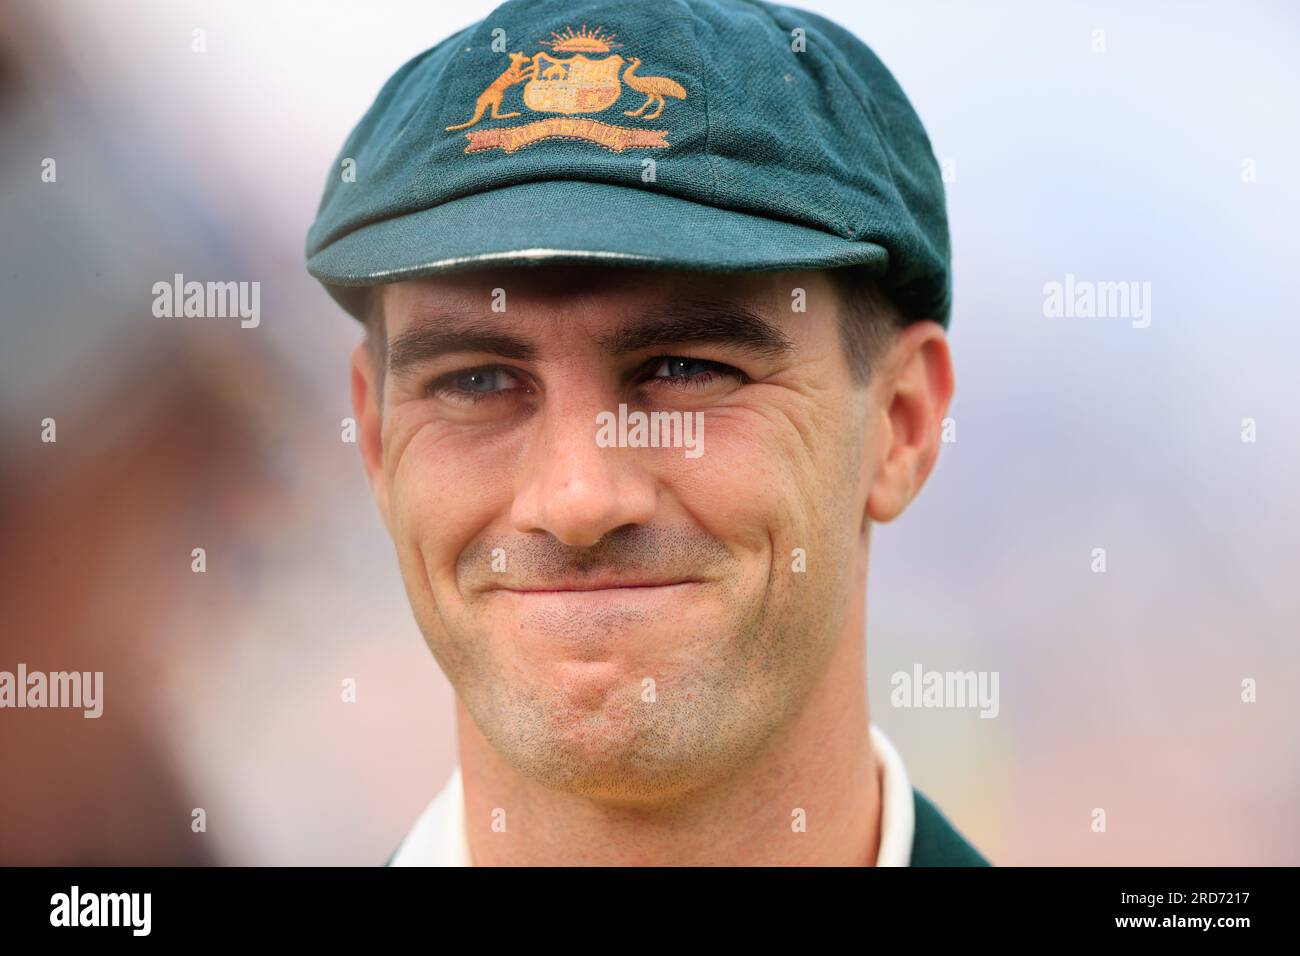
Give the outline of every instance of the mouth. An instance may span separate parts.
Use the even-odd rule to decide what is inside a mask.
[[[497,600],[515,608],[521,619],[542,632],[551,633],[562,623],[562,630],[581,629],[580,624],[598,618],[603,629],[614,629],[619,615],[626,616],[625,624],[640,626],[649,620],[667,620],[690,603],[701,582],[690,580],[660,582],[588,580],[561,584],[549,583],[544,587],[501,587],[489,593]]]
[[[684,588],[701,583],[694,579],[682,579],[662,581],[655,581],[636,579],[631,580],[611,578],[594,578],[568,582],[549,582],[536,586],[515,586],[494,588],[498,591],[522,596],[572,596],[593,595],[601,593],[634,595],[638,592],[664,591]]]
[[[697,577],[633,573],[603,572],[540,578],[533,580],[509,580],[489,583],[487,594],[503,600],[516,601],[530,606],[583,608],[608,606],[665,604],[687,598],[706,581]]]
[[[709,582],[699,579],[591,575],[578,578],[502,582],[484,594],[485,610],[502,616],[494,619],[538,653],[572,654],[583,660],[617,646],[623,648],[663,646],[690,638],[685,625],[707,605]]]

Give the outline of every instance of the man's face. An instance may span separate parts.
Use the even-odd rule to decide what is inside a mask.
[[[883,418],[873,386],[855,386],[839,341],[839,294],[823,272],[717,276],[575,268],[466,273],[381,286],[389,349],[381,416],[367,390],[377,381],[360,351],[353,396],[368,412],[371,475],[417,621],[433,653],[484,736],[517,771],[557,788],[594,795],[645,795],[707,784],[752,757],[800,710],[843,632],[852,592],[865,574],[865,507],[886,444],[874,439]],[[703,452],[694,458],[685,447],[605,447],[598,422],[618,415],[621,404],[628,412],[700,413]],[[804,289],[806,312],[792,309],[794,289]]]

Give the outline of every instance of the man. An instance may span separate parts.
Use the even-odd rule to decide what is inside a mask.
[[[351,368],[359,447],[422,634],[456,692],[460,765],[390,859],[394,865],[642,864],[980,865],[986,862],[910,784],[900,757],[868,716],[865,688],[865,592],[870,523],[895,518],[919,491],[935,461],[954,379],[944,333],[950,310],[949,248],[941,180],[926,134],[899,87],[871,52],[845,30],[811,13],[745,0],[687,0],[645,5],[548,0],[510,3],[400,68],[344,145],[308,240],[308,268],[368,330]]]

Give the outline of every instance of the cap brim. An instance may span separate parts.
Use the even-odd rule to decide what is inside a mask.
[[[327,285],[347,288],[365,286],[468,269],[559,262],[587,262],[636,268],[726,272],[794,270],[865,266],[883,272],[888,264],[888,250],[874,243],[852,241],[815,228],[702,204],[646,189],[591,182],[566,180],[531,182],[469,195],[431,208],[365,225],[333,241],[308,259],[308,271]]]

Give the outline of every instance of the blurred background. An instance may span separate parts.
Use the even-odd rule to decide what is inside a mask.
[[[919,503],[873,537],[868,644],[871,715],[898,745],[914,781],[997,864],[1300,864],[1300,590],[1299,586],[1300,382],[1296,369],[1300,189],[1300,14],[1290,2],[807,2],[871,44],[910,95],[946,168],[954,252],[955,435]],[[0,863],[380,864],[385,860],[456,762],[452,694],[416,629],[354,446],[339,439],[349,407],[346,360],[361,331],[303,270],[302,244],[338,147],[388,77],[403,61],[491,11],[493,3],[200,0],[7,2],[0,17],[0,669],[105,671],[105,716],[87,721],[78,711],[0,710]],[[153,317],[153,284],[173,277],[261,282],[261,323]],[[890,707],[891,673],[925,670],[999,672],[1000,715]],[[1150,321],[1044,317],[1044,284],[1078,280],[1151,282]],[[194,547],[206,548],[207,573],[190,572]],[[194,807],[207,811],[207,833],[190,832]],[[43,419],[57,421],[57,443],[41,442]],[[356,680],[356,703],[341,701],[343,680]],[[1093,549],[1106,549],[1106,573],[1093,572]],[[1106,833],[1092,831],[1093,809],[1106,810]],[[44,159],[56,160],[57,182],[42,182]],[[1257,681],[1257,701],[1242,702],[1244,679]]]

